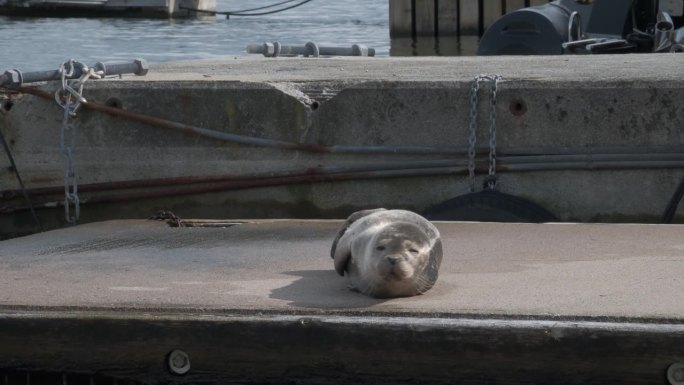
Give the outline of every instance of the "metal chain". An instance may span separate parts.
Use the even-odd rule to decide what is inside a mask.
[[[470,103],[470,122],[468,144],[469,144],[468,153],[468,168],[469,174],[470,192],[475,192],[475,181],[474,183],[475,173],[476,139],[477,123],[477,110],[478,98],[477,94],[479,89],[480,76],[479,75],[474,78],[471,86]]]
[[[487,186],[490,190],[494,190],[496,183],[496,133],[496,124],[497,114],[496,110],[498,82],[503,78],[499,75],[494,75],[490,77],[491,86],[490,113],[490,128],[489,132],[490,136],[489,169],[488,171]]]
[[[93,69],[72,59],[61,65],[59,69],[61,76],[61,88],[55,92],[55,101],[62,107],[64,112],[60,135],[60,148],[65,158],[64,183],[64,198],[65,220],[71,224],[75,224],[80,216],[80,199],[78,195],[78,186],[77,177],[73,165],[73,155],[76,142],[76,126],[73,121],[80,106],[88,101],[82,95],[84,83],[91,78],[101,78],[104,73]],[[77,66],[81,66],[82,74],[80,78],[71,80],[66,80],[73,75]]]
[[[64,186],[64,198],[65,219],[68,223],[75,224],[80,216],[80,201],[78,195],[77,177],[73,168],[73,152],[76,141],[76,127],[72,122],[77,104],[73,103],[73,95],[67,91],[67,86],[66,76],[73,72],[73,63],[71,61],[68,72],[64,65],[61,67],[62,83],[61,93],[65,95],[65,101],[62,106],[64,111],[60,137],[60,148],[65,157]],[[73,217],[70,209],[73,204]]]
[[[471,88],[470,101],[470,120],[468,144],[469,144],[468,155],[468,165],[470,189],[471,193],[475,191],[475,168],[477,125],[477,111],[479,84],[482,81],[489,81],[491,85],[490,110],[490,128],[489,133],[490,137],[489,170],[488,176],[486,180],[486,186],[493,190],[496,185],[496,121],[497,115],[496,110],[498,82],[503,78],[499,75],[490,75],[482,74],[474,77]]]

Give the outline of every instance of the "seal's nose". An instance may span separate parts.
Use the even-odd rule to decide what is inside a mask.
[[[401,257],[396,255],[391,255],[386,257],[390,264],[394,265],[398,262],[400,261]]]

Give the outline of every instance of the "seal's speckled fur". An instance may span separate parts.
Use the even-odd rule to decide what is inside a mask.
[[[426,292],[435,284],[442,258],[442,246],[439,232],[434,225],[418,214],[403,210],[374,209],[356,212],[349,217],[333,242],[331,253],[336,271],[341,275],[347,274],[351,287],[355,290],[374,297],[393,297],[412,296]]]

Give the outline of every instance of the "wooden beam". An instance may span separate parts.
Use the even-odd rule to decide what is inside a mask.
[[[484,1],[484,5],[483,9],[484,13],[483,17],[484,31],[503,15],[502,6],[501,1],[497,0],[487,0],[489,1]]]
[[[479,5],[479,0],[460,0],[459,18],[460,22],[460,33],[463,35],[477,35],[479,31],[479,13],[478,9]]]
[[[412,23],[412,17],[411,0],[389,0],[389,13],[390,35],[392,37],[411,37],[413,28]]]
[[[458,12],[458,0],[438,0],[438,28],[439,36],[455,36],[459,35],[458,26],[458,19],[459,15]]]
[[[415,0],[415,18],[416,22],[415,29],[417,36],[434,36],[436,31],[435,28],[435,18],[436,12],[434,0]]]
[[[506,0],[506,13],[509,13],[516,10],[523,8],[525,5],[525,1],[523,0]]]
[[[389,0],[390,37],[432,36],[477,35],[493,24],[504,12],[508,13],[524,7],[527,5],[532,6],[547,4],[549,0],[397,0]]]

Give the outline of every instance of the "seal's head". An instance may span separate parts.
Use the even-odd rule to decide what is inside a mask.
[[[342,276],[346,271],[352,288],[365,294],[377,297],[391,297],[410,296],[423,293],[431,288],[437,279],[438,271],[442,256],[442,249],[438,231],[432,224],[417,214],[400,210],[381,210],[354,221],[340,233],[333,246],[333,254],[336,269]]]
[[[352,246],[353,263],[358,264],[359,276],[357,289],[366,294],[378,297],[411,296],[427,291],[434,283],[435,277],[431,277],[426,269],[430,263],[432,246],[427,236],[414,224],[407,222],[391,222],[376,229],[370,229],[370,240],[360,236]]]

